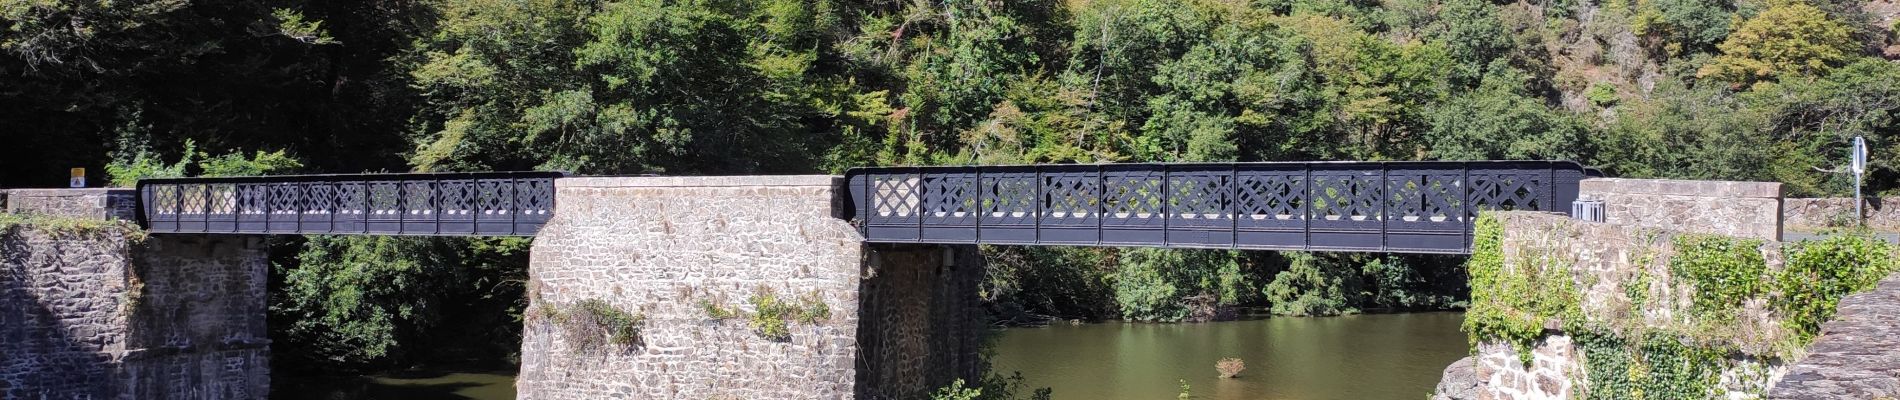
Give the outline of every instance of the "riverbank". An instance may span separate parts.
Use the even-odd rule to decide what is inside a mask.
[[[515,371],[496,371],[474,372],[446,370],[425,370],[361,376],[325,376],[275,377],[270,398],[274,400],[348,400],[371,399],[433,400],[515,400]]]

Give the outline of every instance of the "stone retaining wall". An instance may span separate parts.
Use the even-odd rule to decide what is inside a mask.
[[[1546,273],[1560,273],[1577,293],[1576,322],[1599,329],[1598,333],[1642,337],[1641,331],[1676,332],[1695,331],[1698,320],[1688,313],[1694,293],[1691,287],[1671,276],[1669,261],[1675,254],[1671,238],[1675,233],[1654,228],[1578,221],[1559,214],[1506,212],[1496,214],[1503,226],[1502,255],[1504,268],[1536,268]],[[1590,387],[1586,372],[1586,353],[1575,340],[1576,332],[1566,332],[1566,321],[1550,319],[1531,350],[1529,364],[1521,361],[1519,349],[1507,342],[1481,341],[1470,361],[1462,361],[1448,368],[1435,399],[1543,400],[1584,398]],[[1788,334],[1771,312],[1762,308],[1740,310],[1733,327],[1722,332],[1738,332],[1736,337],[1698,338],[1729,343],[1738,351],[1722,361],[1720,390],[1732,399],[1756,398],[1788,370],[1783,364],[1762,362]],[[1779,243],[1770,242],[1759,249],[1772,270],[1781,268]],[[1632,299],[1632,293],[1644,299]]]
[[[1894,274],[1881,281],[1874,290],[1844,297],[1839,304],[1835,319],[1822,325],[1822,336],[1809,346],[1807,357],[1795,365],[1770,393],[1770,399],[1785,400],[1861,399],[1900,399],[1900,274]]]
[[[1784,223],[1787,229],[1799,231],[1815,231],[1831,228],[1853,226],[1854,203],[1852,198],[1791,198],[1784,200],[1783,211]],[[1900,197],[1866,199],[1862,210],[1867,226],[1880,230],[1900,230]]]
[[[974,285],[983,268],[972,247],[914,246],[866,246],[851,224],[836,217],[835,177],[827,176],[744,177],[568,178],[557,180],[558,214],[536,237],[531,254],[529,293],[531,303],[524,334],[517,396],[523,399],[669,398],[704,399],[907,398],[970,374],[978,335],[964,318],[976,310]],[[612,342],[576,323],[582,304],[603,304],[639,318],[637,340]],[[827,313],[813,320],[785,319],[784,337],[773,337],[753,322],[762,314],[756,297],[767,293],[803,312],[821,306]]]
[[[235,236],[144,237],[130,224],[107,223],[42,225],[30,222],[0,229],[0,398],[263,399],[269,392],[269,354],[265,318],[266,254],[261,239]]]
[[[1710,233],[1780,241],[1782,229],[1782,184],[1775,182],[1745,182],[1597,178],[1580,181],[1579,200],[1604,200],[1606,222],[1634,226],[1661,228],[1686,232]]]

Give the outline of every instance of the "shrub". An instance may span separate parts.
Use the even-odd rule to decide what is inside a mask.
[[[1801,343],[1806,343],[1818,334],[1821,324],[1833,317],[1840,300],[1850,294],[1870,289],[1882,278],[1896,269],[1895,246],[1874,237],[1862,234],[1849,234],[1818,241],[1804,242],[1793,245],[1787,255],[1784,269],[1773,284],[1779,287],[1781,295],[1774,299],[1773,305],[1784,317],[1784,325],[1796,333]]]
[[[967,387],[962,379],[957,379],[949,386],[940,389],[931,396],[931,400],[978,400],[982,395],[981,388]]]
[[[552,319],[564,329],[567,339],[578,351],[589,352],[609,344],[620,346],[633,346],[642,344],[640,330],[644,324],[645,316],[626,312],[613,306],[605,301],[597,299],[588,299],[577,303],[569,311],[556,313]]]
[[[1315,316],[1346,314],[1358,312],[1351,305],[1356,303],[1363,284],[1356,270],[1326,262],[1312,253],[1295,252],[1288,255],[1290,263],[1288,269],[1279,273],[1262,291],[1266,298],[1271,304],[1270,309],[1274,315]]]
[[[1220,374],[1220,378],[1235,378],[1245,369],[1245,365],[1244,361],[1238,358],[1223,358],[1217,362],[1216,367]]]

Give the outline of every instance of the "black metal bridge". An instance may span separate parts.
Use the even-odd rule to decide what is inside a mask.
[[[848,172],[849,208],[868,242],[1111,246],[1430,253],[1469,253],[1474,218],[1484,209],[1567,211],[1578,195],[1578,182],[1590,172],[1577,163],[1560,161],[1475,161],[1471,162],[1360,162],[1052,165],[985,167],[862,168]]]
[[[557,172],[320,175],[158,179],[141,180],[138,185],[140,222],[152,233],[313,234],[533,236],[554,214],[554,180],[564,174]]]
[[[1285,163],[1040,165],[1028,166],[862,168],[847,172],[844,207],[868,242],[899,243],[1058,245],[1444,253],[1468,253],[1473,220],[1481,209],[1566,211],[1577,196],[1579,180],[1591,173],[1577,163],[1558,161],[1474,161],[1470,162],[1307,162]],[[556,171],[482,173],[322,175],[142,180],[138,185],[141,222],[153,233],[446,235],[532,236],[554,215]]]

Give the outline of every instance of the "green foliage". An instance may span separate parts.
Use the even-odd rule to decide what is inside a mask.
[[[0,235],[10,235],[16,233],[16,229],[28,228],[58,236],[85,237],[119,236],[133,243],[141,242],[148,238],[147,233],[131,221],[117,220],[104,220],[85,218],[73,218],[27,214],[0,213]]]
[[[1638,0],[1631,29],[1634,34],[1661,39],[1671,54],[1683,54],[1709,52],[1728,35],[1736,4],[1728,1],[1702,0]]]
[[[1289,268],[1280,273],[1262,290],[1271,307],[1271,311],[1277,315],[1306,316],[1321,316],[1354,313],[1359,311],[1351,306],[1357,302],[1361,284],[1356,270],[1335,265],[1328,265],[1311,253],[1289,253]]]
[[[1696,346],[1685,343],[1687,339],[1655,331],[1637,341],[1626,340],[1611,334],[1596,332],[1581,332],[1576,335],[1576,342],[1583,353],[1589,388],[1585,399],[1675,399],[1708,398],[1720,383],[1722,368],[1728,365],[1726,349]]]
[[[592,353],[610,344],[624,348],[642,345],[643,340],[640,333],[645,321],[644,314],[630,313],[599,299],[585,299],[570,306],[565,310],[556,307],[556,314],[547,317],[563,330],[565,338],[574,349],[582,353]]]
[[[314,44],[340,44],[322,26],[322,21],[307,19],[301,12],[286,8],[277,8],[272,11],[272,16],[279,20],[278,33],[305,43]]]
[[[981,398],[982,394],[981,388],[965,387],[965,382],[961,379],[957,379],[951,385],[941,388],[930,396],[932,400],[977,400]]]
[[[518,349],[519,319],[525,304],[526,257],[530,241],[520,238],[448,238],[311,236],[296,255],[295,263],[279,262],[272,269],[273,288],[269,311],[274,322],[272,338],[292,363],[315,369],[356,368],[396,365],[441,354],[453,354],[463,358],[505,359]],[[459,335],[439,337],[429,334],[435,330],[455,330]]]
[[[734,318],[738,316],[738,312],[731,308],[716,302],[703,299],[699,301],[699,305],[709,318],[716,320],[722,320]]]
[[[1600,82],[1591,86],[1585,95],[1593,104],[1599,107],[1608,107],[1614,105],[1619,98],[1615,86],[1606,82]]]
[[[1668,261],[1672,275],[1690,283],[1694,289],[1693,305],[1695,312],[1702,316],[1723,319],[1734,318],[1724,313],[1740,307],[1743,301],[1765,294],[1769,287],[1766,263],[1758,249],[1763,245],[1760,240],[1701,234],[1681,234],[1673,239],[1677,254]]]
[[[983,246],[981,250],[985,259],[985,278],[979,288],[979,296],[990,309],[992,315],[1001,320],[1029,322],[1048,316],[1072,319],[1098,320],[1121,317],[1112,277],[1117,269],[1119,249],[1046,246]]]
[[[273,152],[256,151],[254,155],[247,157],[239,151],[215,157],[196,151],[195,142],[188,140],[184,143],[183,156],[176,162],[167,164],[150,150],[141,145],[118,158],[105,167],[112,187],[134,187],[139,179],[183,177],[188,175],[187,166],[195,166],[199,176],[246,176],[267,175],[295,170],[303,167],[302,163],[281,150]]]
[[[1514,70],[1505,69],[1486,76],[1476,90],[1456,95],[1430,109],[1431,129],[1426,133],[1432,158],[1450,160],[1527,159],[1568,159],[1580,157],[1587,127],[1576,117],[1551,110],[1527,88],[1529,76]]]
[[[1697,76],[1741,84],[1787,76],[1808,76],[1821,74],[1848,61],[1858,46],[1851,37],[1851,30],[1847,25],[1832,19],[1820,9],[1801,1],[1788,1],[1773,6],[1742,23],[1737,30],[1718,46],[1722,54],[1697,72]]]
[[[1180,391],[1176,398],[1180,400],[1188,400],[1193,398],[1191,390],[1191,386],[1187,383],[1185,379],[1179,379],[1178,382],[1180,387]]]
[[[1227,251],[1140,249],[1122,251],[1118,270],[1112,277],[1116,300],[1120,307],[1124,318],[1132,320],[1173,322],[1189,318],[1197,310],[1190,310],[1183,299],[1196,296],[1212,296],[1216,307],[1237,303],[1253,292],[1252,285],[1242,273],[1237,253]]]
[[[1483,339],[1514,343],[1521,351],[1540,340],[1549,322],[1559,323],[1584,351],[1590,399],[1665,398],[1704,398],[1717,394],[1723,370],[1755,371],[1796,354],[1817,336],[1820,324],[1830,318],[1842,297],[1871,288],[1876,282],[1897,270],[1894,245],[1865,234],[1848,233],[1821,240],[1783,245],[1784,268],[1772,269],[1766,264],[1762,240],[1699,234],[1674,234],[1667,243],[1638,241],[1638,245],[1654,246],[1631,255],[1636,265],[1653,265],[1656,250],[1674,248],[1666,265],[1672,287],[1653,288],[1660,281],[1644,269],[1623,277],[1621,289],[1630,302],[1629,310],[1584,318],[1563,255],[1540,254],[1535,246],[1519,247],[1517,256],[1525,265],[1509,265],[1502,260],[1500,225],[1492,213],[1479,218],[1470,264],[1473,301],[1464,325],[1474,345]],[[1755,312],[1765,303],[1778,323],[1759,330],[1761,321],[1738,319],[1746,309]],[[1673,316],[1661,325],[1644,319],[1644,314],[1661,309]],[[1687,293],[1688,305],[1678,307],[1671,296],[1659,298],[1655,294]],[[1745,354],[1750,357],[1731,358],[1732,354]]]
[[[1895,259],[1896,246],[1878,238],[1864,233],[1840,235],[1817,241],[1802,242],[1791,245],[1786,257],[1784,269],[1773,281],[1764,283],[1774,285],[1781,295],[1775,299],[1773,305],[1782,316],[1784,324],[1797,335],[1800,343],[1807,343],[1819,334],[1821,323],[1832,318],[1840,300],[1847,295],[1871,289],[1875,283],[1900,268]]]
[[[1480,340],[1491,339],[1503,340],[1516,346],[1522,358],[1528,358],[1528,352],[1542,335],[1547,322],[1573,320],[1581,313],[1581,295],[1567,265],[1556,262],[1542,263],[1505,264],[1502,252],[1502,224],[1494,214],[1486,213],[1476,221],[1473,234],[1473,252],[1466,266],[1471,278],[1472,301],[1462,327],[1475,347]],[[1532,255],[1525,258],[1537,260],[1538,256]]]
[[[827,304],[815,294],[801,297],[795,300],[780,299],[771,289],[761,289],[747,300],[755,311],[749,318],[749,324],[756,334],[765,339],[773,341],[788,341],[790,337],[789,325],[793,322],[815,324],[830,318],[830,310]]]

